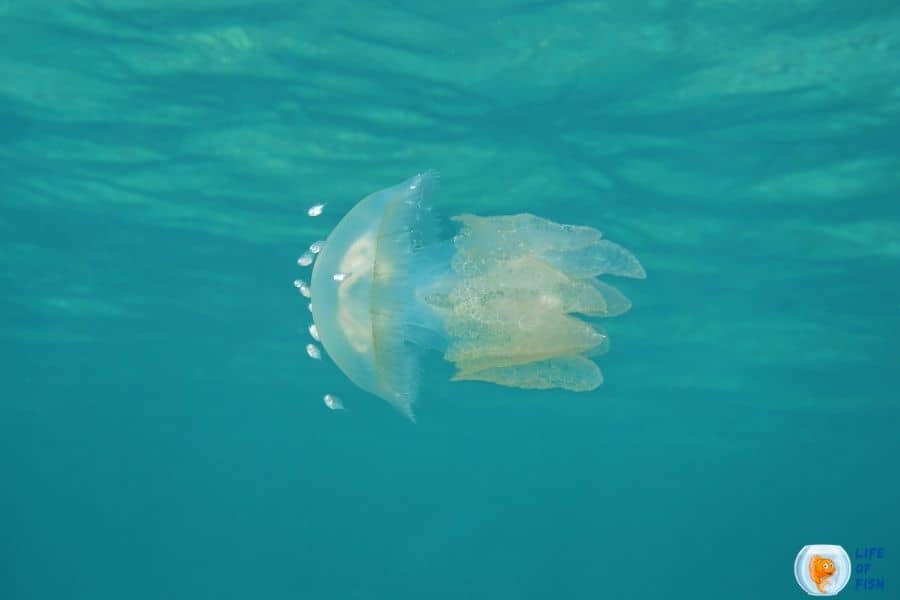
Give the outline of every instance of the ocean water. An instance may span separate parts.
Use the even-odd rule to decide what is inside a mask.
[[[852,554],[856,573],[842,596],[896,597],[900,586],[900,399],[900,3],[829,0],[533,2],[151,0],[0,1],[0,599],[287,599],[802,598],[793,574],[794,557],[804,544],[841,544]],[[431,373],[413,425],[383,402],[354,388],[331,362],[306,358],[308,311],[293,286],[298,253],[326,234],[359,198],[429,168],[442,172],[438,205],[447,215],[531,212],[556,221],[594,226],[635,253],[648,271],[647,280],[618,282],[635,304],[630,313],[609,322],[613,350],[599,361],[607,381],[592,393],[532,392],[475,383],[450,383]],[[321,402],[324,392],[339,394],[349,410],[331,413]],[[855,552],[882,547],[884,559],[858,560]],[[305,209],[322,201],[326,213],[310,220]]]

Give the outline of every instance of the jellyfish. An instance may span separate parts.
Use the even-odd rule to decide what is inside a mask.
[[[441,223],[432,205],[439,177],[431,170],[362,198],[317,247],[310,283],[311,309],[317,340],[341,371],[358,387],[383,399],[413,421],[424,355],[433,350],[454,367],[453,381],[473,380],[517,388],[591,391],[604,381],[594,358],[608,351],[608,336],[596,321],[622,314],[630,308],[630,302],[620,291],[599,279],[602,274],[642,279],[646,271],[629,251],[605,238],[593,227],[560,224],[529,214],[486,216],[462,214]]]

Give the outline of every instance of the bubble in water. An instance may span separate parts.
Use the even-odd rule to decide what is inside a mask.
[[[307,267],[313,263],[315,256],[310,252],[306,252],[297,259],[297,264],[302,267]]]
[[[319,335],[318,332],[317,327],[314,323],[309,326],[308,330],[311,337],[316,341],[320,341]]]
[[[318,204],[313,206],[308,209],[307,214],[311,217],[316,217],[322,214],[325,204]]]
[[[310,313],[311,312],[313,311],[313,306],[311,302],[310,302],[307,307]]]
[[[341,282],[345,280],[348,274],[344,273],[335,273],[333,276],[333,280],[337,282]]]
[[[344,406],[340,398],[332,394],[325,394],[323,399],[324,403],[329,409],[334,410],[343,410]]]
[[[310,245],[309,250],[312,254],[318,254],[323,249],[325,245],[325,241],[319,240]]]
[[[306,351],[309,357],[317,360],[321,358],[321,352],[319,348],[314,344],[310,343],[306,345]]]

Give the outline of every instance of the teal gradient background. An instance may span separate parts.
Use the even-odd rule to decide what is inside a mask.
[[[880,596],[847,588],[841,596],[892,597],[900,585],[900,364],[900,6],[896,1],[487,1],[483,2],[214,0],[0,1],[0,600],[289,599],[804,598],[793,577],[793,558],[805,543],[885,547],[885,558],[871,567],[887,586]],[[430,167],[442,172],[439,207],[446,215],[531,212],[560,222],[591,225],[639,256],[649,278],[620,283],[635,308],[609,323],[613,350],[599,361],[607,382],[592,393],[529,392],[474,383],[449,383],[438,369],[430,374],[414,426],[381,401],[355,389],[330,362],[305,357],[309,313],[293,287],[298,253],[326,234],[358,199]],[[321,402],[326,391],[342,397],[349,411],[329,412]],[[327,201],[324,215],[310,220],[306,207]]]

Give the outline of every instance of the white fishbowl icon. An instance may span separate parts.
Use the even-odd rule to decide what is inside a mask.
[[[820,544],[804,546],[797,555],[794,567],[795,577],[800,587],[810,595],[817,596],[835,596],[848,584],[851,574],[851,566],[850,559],[846,551],[840,545],[831,545]]]

